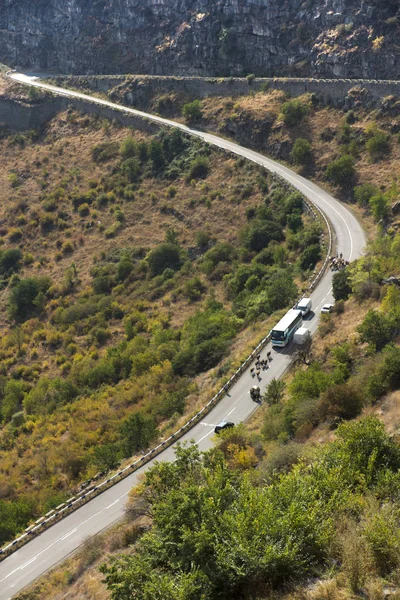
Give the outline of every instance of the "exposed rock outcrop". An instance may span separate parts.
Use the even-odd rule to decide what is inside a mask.
[[[37,68],[76,73],[144,73],[190,75],[241,75],[249,73],[260,75],[306,75],[333,77],[398,79],[400,69],[400,13],[398,0],[108,0],[2,0],[0,7],[0,61],[27,68]]]

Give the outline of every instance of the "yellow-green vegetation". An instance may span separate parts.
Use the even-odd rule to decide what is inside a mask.
[[[398,525],[400,449],[396,441],[385,432],[383,424],[373,417],[364,417],[361,421],[341,424],[336,433],[336,440],[323,447],[316,446],[307,450],[286,446],[285,454],[267,454],[258,435],[247,433],[243,426],[222,434],[216,448],[202,455],[195,446],[178,448],[175,463],[159,463],[145,474],[143,483],[132,492],[125,523],[104,535],[88,541],[76,555],[18,597],[31,600],[56,597],[68,589],[68,597],[125,600],[129,598],[169,600],[213,600],[219,598],[310,600],[358,598],[383,598],[385,589],[392,589],[392,598],[397,598],[400,529]],[[104,551],[110,554],[104,563]]]
[[[283,92],[272,90],[235,99],[205,99],[200,106],[202,116],[207,127],[223,132],[248,145],[296,165],[308,176],[333,187],[336,193],[347,202],[357,203],[366,214],[371,214],[376,221],[392,219],[391,207],[399,198],[398,183],[400,162],[399,103],[396,98],[385,98],[377,109],[365,109],[362,100],[358,101],[357,94],[350,98],[353,108],[345,111],[323,105],[311,94],[288,100]],[[360,190],[365,191],[360,199]]]
[[[69,585],[70,596],[146,600],[213,600],[218,598],[312,600],[399,597],[400,543],[399,517],[400,427],[400,349],[397,341],[400,328],[400,242],[396,220],[397,182],[400,153],[398,141],[398,115],[394,99],[385,99],[379,112],[358,107],[348,113],[317,105],[314,98],[305,97],[292,101],[279,92],[268,92],[243,98],[202,100],[186,109],[185,119],[198,120],[245,143],[277,154],[328,185],[379,223],[377,239],[369,244],[365,256],[334,276],[333,290],[336,301],[334,314],[322,317],[318,333],[307,353],[298,352],[295,368],[283,380],[270,382],[262,406],[251,423],[222,434],[215,449],[203,455],[194,448],[179,448],[175,463],[157,465],[146,474],[143,482],[132,494],[125,524],[97,549],[83,553],[29,591],[29,599],[49,597]],[[214,261],[215,246],[204,254],[201,270],[219,291],[219,280],[225,285],[225,311],[231,299],[234,316],[244,320],[258,318],[257,302],[246,303],[253,284],[251,274],[243,288],[237,286],[243,266],[236,263],[235,281],[226,272],[220,280],[219,267]],[[248,224],[260,214],[249,203],[244,211]],[[224,244],[217,248],[229,265],[232,250]],[[241,247],[250,247],[246,227],[239,236]],[[296,231],[297,215],[287,218],[287,226]],[[168,198],[175,198],[177,185],[173,182],[167,191]]]
[[[346,576],[348,596],[362,592],[368,576],[367,568],[375,577],[388,578],[398,569],[400,558],[398,551],[400,532],[398,523],[400,448],[385,432],[383,425],[373,418],[366,418],[357,423],[342,424],[338,429],[336,441],[304,458],[287,473],[261,467],[254,472],[251,456],[255,456],[257,443],[246,436],[241,428],[227,435],[216,449],[202,456],[195,447],[178,449],[176,462],[155,466],[146,475],[144,484],[133,501],[132,514],[136,503],[138,512],[152,514],[152,529],[139,536],[133,553],[116,557],[101,567],[111,597],[116,600],[131,598],[169,600],[180,598],[187,600],[226,598],[270,598],[273,590],[286,590],[308,576],[331,576],[341,568]]]
[[[334,314],[323,317],[306,365],[300,361],[283,382],[273,380],[267,388],[262,408],[249,424],[221,434],[216,448],[201,456],[195,448],[180,448],[175,463],[158,465],[145,474],[145,480],[132,494],[125,525],[111,536],[115,547],[103,541],[90,566],[82,556],[55,571],[49,580],[33,587],[31,599],[47,597],[79,580],[79,587],[71,587],[71,598],[95,589],[97,598],[182,599],[246,598],[301,600],[360,598],[383,598],[385,589],[394,589],[392,596],[397,599],[400,563],[399,496],[400,453],[399,430],[400,348],[397,341],[400,322],[400,286],[381,281],[400,271],[399,235],[383,234],[367,248],[366,255],[346,269],[334,275],[333,290],[337,300]],[[95,572],[101,563],[107,590]],[[121,555],[120,547],[129,546]],[[306,585],[311,576],[314,585]]]
[[[121,460],[148,446],[196,406],[200,381],[206,382],[203,398],[230,370],[229,354],[233,341],[237,351],[244,350],[249,330],[265,335],[262,323],[275,311],[283,309],[293,301],[322,256],[319,224],[305,214],[301,196],[257,167],[240,160],[231,159],[172,129],[148,137],[69,110],[52,121],[43,131],[5,137],[1,140],[0,207],[1,228],[0,271],[1,278],[0,405],[0,543],[10,538],[31,520],[59,504],[84,480],[98,472],[115,468]]]
[[[250,91],[248,96],[212,98],[194,100],[172,92],[150,99],[147,109],[170,117],[183,118],[189,122],[200,122],[202,127],[233,138],[238,142],[293,164],[307,175],[332,188],[343,200],[358,204],[364,214],[372,216],[376,222],[391,219],[391,207],[398,199],[398,175],[400,166],[399,101],[393,97],[384,98],[377,108],[366,108],[361,92],[354,90],[349,95],[349,109],[342,110],[324,105],[313,95],[308,94],[295,98],[290,98],[282,91],[268,89],[263,92],[255,93]],[[118,89],[109,91],[113,99],[121,97]]]

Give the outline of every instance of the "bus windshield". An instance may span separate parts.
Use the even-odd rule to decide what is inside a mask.
[[[285,338],[285,332],[277,330],[272,330],[271,333],[271,338],[274,340],[284,340]]]

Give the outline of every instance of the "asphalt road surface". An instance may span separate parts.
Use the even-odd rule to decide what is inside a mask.
[[[150,466],[151,462],[97,497],[44,532],[0,563],[0,600],[7,600],[78,548],[85,540],[113,524],[124,515],[124,509],[129,491],[136,483],[141,473]],[[213,145],[223,148],[253,161],[280,175],[299,190],[322,210],[330,221],[335,234],[338,252],[342,252],[345,260],[353,260],[361,255],[365,244],[365,236],[359,223],[346,207],[324,190],[285,167],[253,151],[211,134],[191,129],[183,125],[100,99],[46,84],[35,78],[16,73],[10,76],[17,81],[48,89],[59,94],[82,98],[151,119],[166,125],[176,126],[203,139]],[[194,426],[179,442],[194,440],[201,450],[207,450],[213,445],[214,429],[216,424],[225,419],[237,423],[246,420],[259,406],[250,399],[249,390],[255,384],[259,385],[262,392],[271,380],[282,376],[291,363],[292,343],[285,349],[272,349],[269,345],[262,351],[262,358],[266,358],[267,351],[272,351],[272,359],[267,370],[261,371],[259,382],[251,374],[249,368],[203,421]],[[322,304],[332,302],[331,272],[327,272],[311,295],[313,306],[312,312],[305,323],[313,334],[316,330]],[[157,456],[156,461],[170,461],[174,456],[173,445]]]

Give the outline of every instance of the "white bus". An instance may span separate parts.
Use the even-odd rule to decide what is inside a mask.
[[[271,331],[271,338],[273,346],[286,346],[293,336],[295,332],[302,324],[302,314],[300,310],[290,309],[279,322]]]

